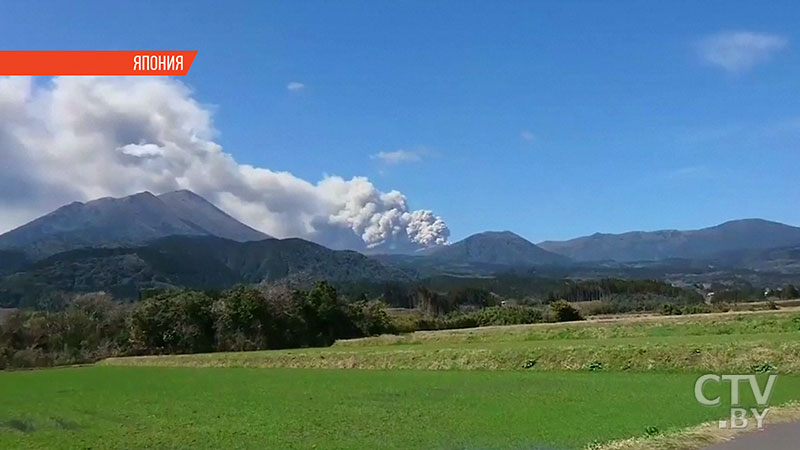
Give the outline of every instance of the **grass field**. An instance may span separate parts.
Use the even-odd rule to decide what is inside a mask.
[[[603,441],[644,434],[646,426],[666,431],[725,416],[724,408],[700,407],[693,398],[694,374],[595,373],[537,373],[518,371],[386,371],[275,369],[85,367],[0,374],[0,448],[98,449],[103,448],[171,448],[476,449],[580,448],[596,440]],[[781,376],[772,401],[776,403],[800,399],[800,376]]]
[[[0,373],[0,448],[95,449],[115,448],[436,449],[556,449],[583,448],[590,444],[645,435],[646,428],[670,433],[727,415],[727,405],[713,408],[699,406],[692,391],[699,373],[749,373],[763,369],[781,374],[770,405],[800,400],[800,312],[780,312],[626,319],[565,324],[518,326],[421,333],[338,342],[332,348],[110,359],[90,367]],[[656,442],[649,438],[637,447],[613,447],[652,449]],[[669,444],[657,448],[685,448]],[[374,370],[334,370],[344,368]]]
[[[532,370],[585,370],[600,363],[606,371],[707,371],[750,372],[755,367],[769,367],[780,373],[800,373],[800,312],[790,311],[628,319],[597,322],[590,321],[564,324],[544,324],[416,333],[400,336],[389,336],[337,342],[332,348],[109,359],[104,364],[211,367],[414,369],[447,369],[514,370],[533,365]]]

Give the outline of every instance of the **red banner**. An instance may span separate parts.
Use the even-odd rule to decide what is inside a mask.
[[[52,76],[63,75],[109,76],[116,75],[186,75],[197,53],[196,51],[0,51],[0,75]]]

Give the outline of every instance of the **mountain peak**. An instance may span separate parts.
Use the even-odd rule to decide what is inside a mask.
[[[242,242],[267,239],[271,237],[240,222],[223,211],[203,197],[189,190],[184,189],[165,193],[158,196],[158,199],[184,219],[201,227],[205,234]]]
[[[472,235],[461,241],[438,249],[430,255],[437,260],[455,263],[471,263],[510,266],[532,266],[562,264],[568,261],[568,258],[552,253],[541,248],[515,233],[510,231],[488,231]]]
[[[513,232],[508,230],[502,231],[487,231],[475,234],[469,237],[486,237],[507,238],[524,239],[519,235]]]
[[[784,227],[789,226],[779,222],[771,221],[759,218],[747,218],[743,219],[730,220],[710,228],[733,228],[756,227]]]
[[[207,202],[206,199],[190,190],[186,189],[181,189],[179,190],[171,191],[163,193],[157,196],[161,199],[173,197],[174,198],[194,199],[201,200]]]
[[[126,197],[121,197],[124,199],[132,199],[151,198],[155,198],[156,196],[152,193],[149,191],[145,190],[131,195]]]
[[[169,205],[174,205],[177,203],[189,204],[194,206],[203,205],[203,207],[212,206],[214,205],[203,197],[190,190],[182,189],[183,190],[178,190],[166,192],[159,195],[156,198]]]
[[[83,203],[73,202],[20,227],[0,236],[0,249],[22,249],[31,257],[39,258],[63,251],[84,247],[114,247],[124,245],[137,245],[170,235],[209,235],[239,241],[264,240],[269,236],[241,223],[192,191],[183,190],[156,196],[149,191],[145,191],[121,198],[105,197]]]

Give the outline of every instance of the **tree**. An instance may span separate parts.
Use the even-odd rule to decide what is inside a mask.
[[[214,321],[212,313],[212,298],[205,293],[194,291],[173,291],[158,294],[138,304],[131,315],[130,329],[132,342],[139,351],[160,353],[165,352],[178,353],[211,351],[214,347]]]
[[[800,298],[800,292],[793,284],[789,284],[782,290],[781,294],[781,298],[789,300],[790,299],[795,299]]]
[[[347,311],[348,321],[351,326],[351,332],[344,336],[339,336],[342,338],[362,337],[387,333],[393,331],[391,320],[385,308],[385,305],[376,301],[361,300],[347,305]]]
[[[245,286],[238,286],[230,290],[223,292],[213,306],[216,349],[224,351],[235,351],[265,349],[269,347],[269,329],[273,322],[272,315],[265,297],[256,289]]]
[[[310,345],[331,345],[337,337],[345,335],[348,327],[347,318],[339,304],[337,291],[330,283],[324,281],[315,283],[313,288],[306,294],[303,311],[310,335]]]

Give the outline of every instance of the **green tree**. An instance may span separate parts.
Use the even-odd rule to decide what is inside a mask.
[[[254,350],[269,348],[269,335],[273,320],[269,306],[265,297],[256,289],[245,286],[238,286],[230,290],[223,292],[213,305],[216,350],[228,351]]]
[[[347,305],[346,313],[351,327],[351,331],[344,336],[339,337],[362,337],[393,332],[391,320],[386,310],[385,305],[376,301],[361,300]]]
[[[315,283],[313,287],[306,295],[303,310],[305,320],[308,326],[310,345],[331,345],[336,338],[347,334],[346,330],[350,328],[345,314],[339,303],[337,291],[330,283],[324,281]]]
[[[177,291],[160,293],[138,304],[131,315],[131,340],[136,350],[148,353],[160,353],[165,352],[176,353],[212,351],[214,347],[214,319],[212,313],[212,298],[205,293],[194,291]]]

